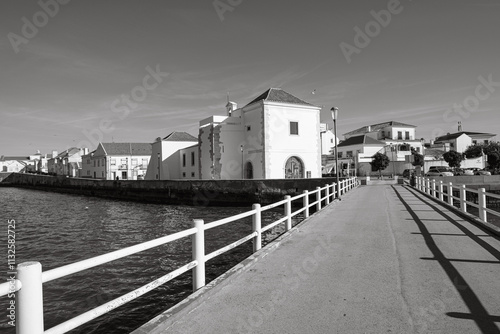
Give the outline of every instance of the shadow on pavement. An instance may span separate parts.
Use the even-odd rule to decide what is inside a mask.
[[[479,329],[484,333],[496,334],[500,332],[495,323],[499,317],[490,315],[474,292],[457,269],[453,265],[450,259],[446,258],[435,242],[431,234],[423,222],[406,201],[409,197],[404,198],[401,193],[396,187],[392,187],[397,196],[417,225],[422,235],[427,246],[434,256],[434,259],[440,264],[464,302],[470,311],[470,314],[453,312],[446,313],[449,317],[469,319],[474,321]],[[413,192],[409,191],[417,198],[429,206],[468,236],[475,241],[494,256],[500,260],[500,252],[477,236],[469,230],[455,221],[438,207],[424,200]]]

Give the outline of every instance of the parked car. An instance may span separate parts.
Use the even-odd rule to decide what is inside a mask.
[[[437,166],[431,166],[428,171],[425,175],[426,176],[453,176],[453,173],[450,168]]]
[[[488,171],[483,169],[484,170],[477,170],[475,173],[475,175],[491,175],[491,172]]]
[[[462,175],[466,175],[470,176],[474,175],[474,171],[470,169],[458,169],[455,171],[455,175],[459,176]]]

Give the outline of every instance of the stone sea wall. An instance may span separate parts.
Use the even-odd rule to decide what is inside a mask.
[[[8,185],[17,187],[65,193],[85,195],[116,199],[137,201],[150,203],[181,204],[199,206],[246,206],[255,203],[268,204],[282,200],[285,195],[295,196],[301,194],[305,189],[310,191],[334,182],[334,178],[298,179],[254,180],[132,180],[100,180],[81,178],[71,178],[19,173],[13,173],[3,180]]]

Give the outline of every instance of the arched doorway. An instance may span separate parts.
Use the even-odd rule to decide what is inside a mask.
[[[245,179],[253,179],[253,166],[251,162],[247,162],[245,165]]]
[[[304,178],[304,165],[301,159],[297,157],[293,156],[288,159],[285,165],[285,178]]]

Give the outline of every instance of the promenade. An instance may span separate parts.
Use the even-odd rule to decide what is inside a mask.
[[[335,202],[306,221],[276,245],[264,248],[238,270],[214,286],[203,289],[201,294],[172,313],[164,313],[133,333],[141,333],[477,333],[500,333],[500,239],[488,233],[414,190],[400,185],[362,186],[345,195],[340,202]]]

